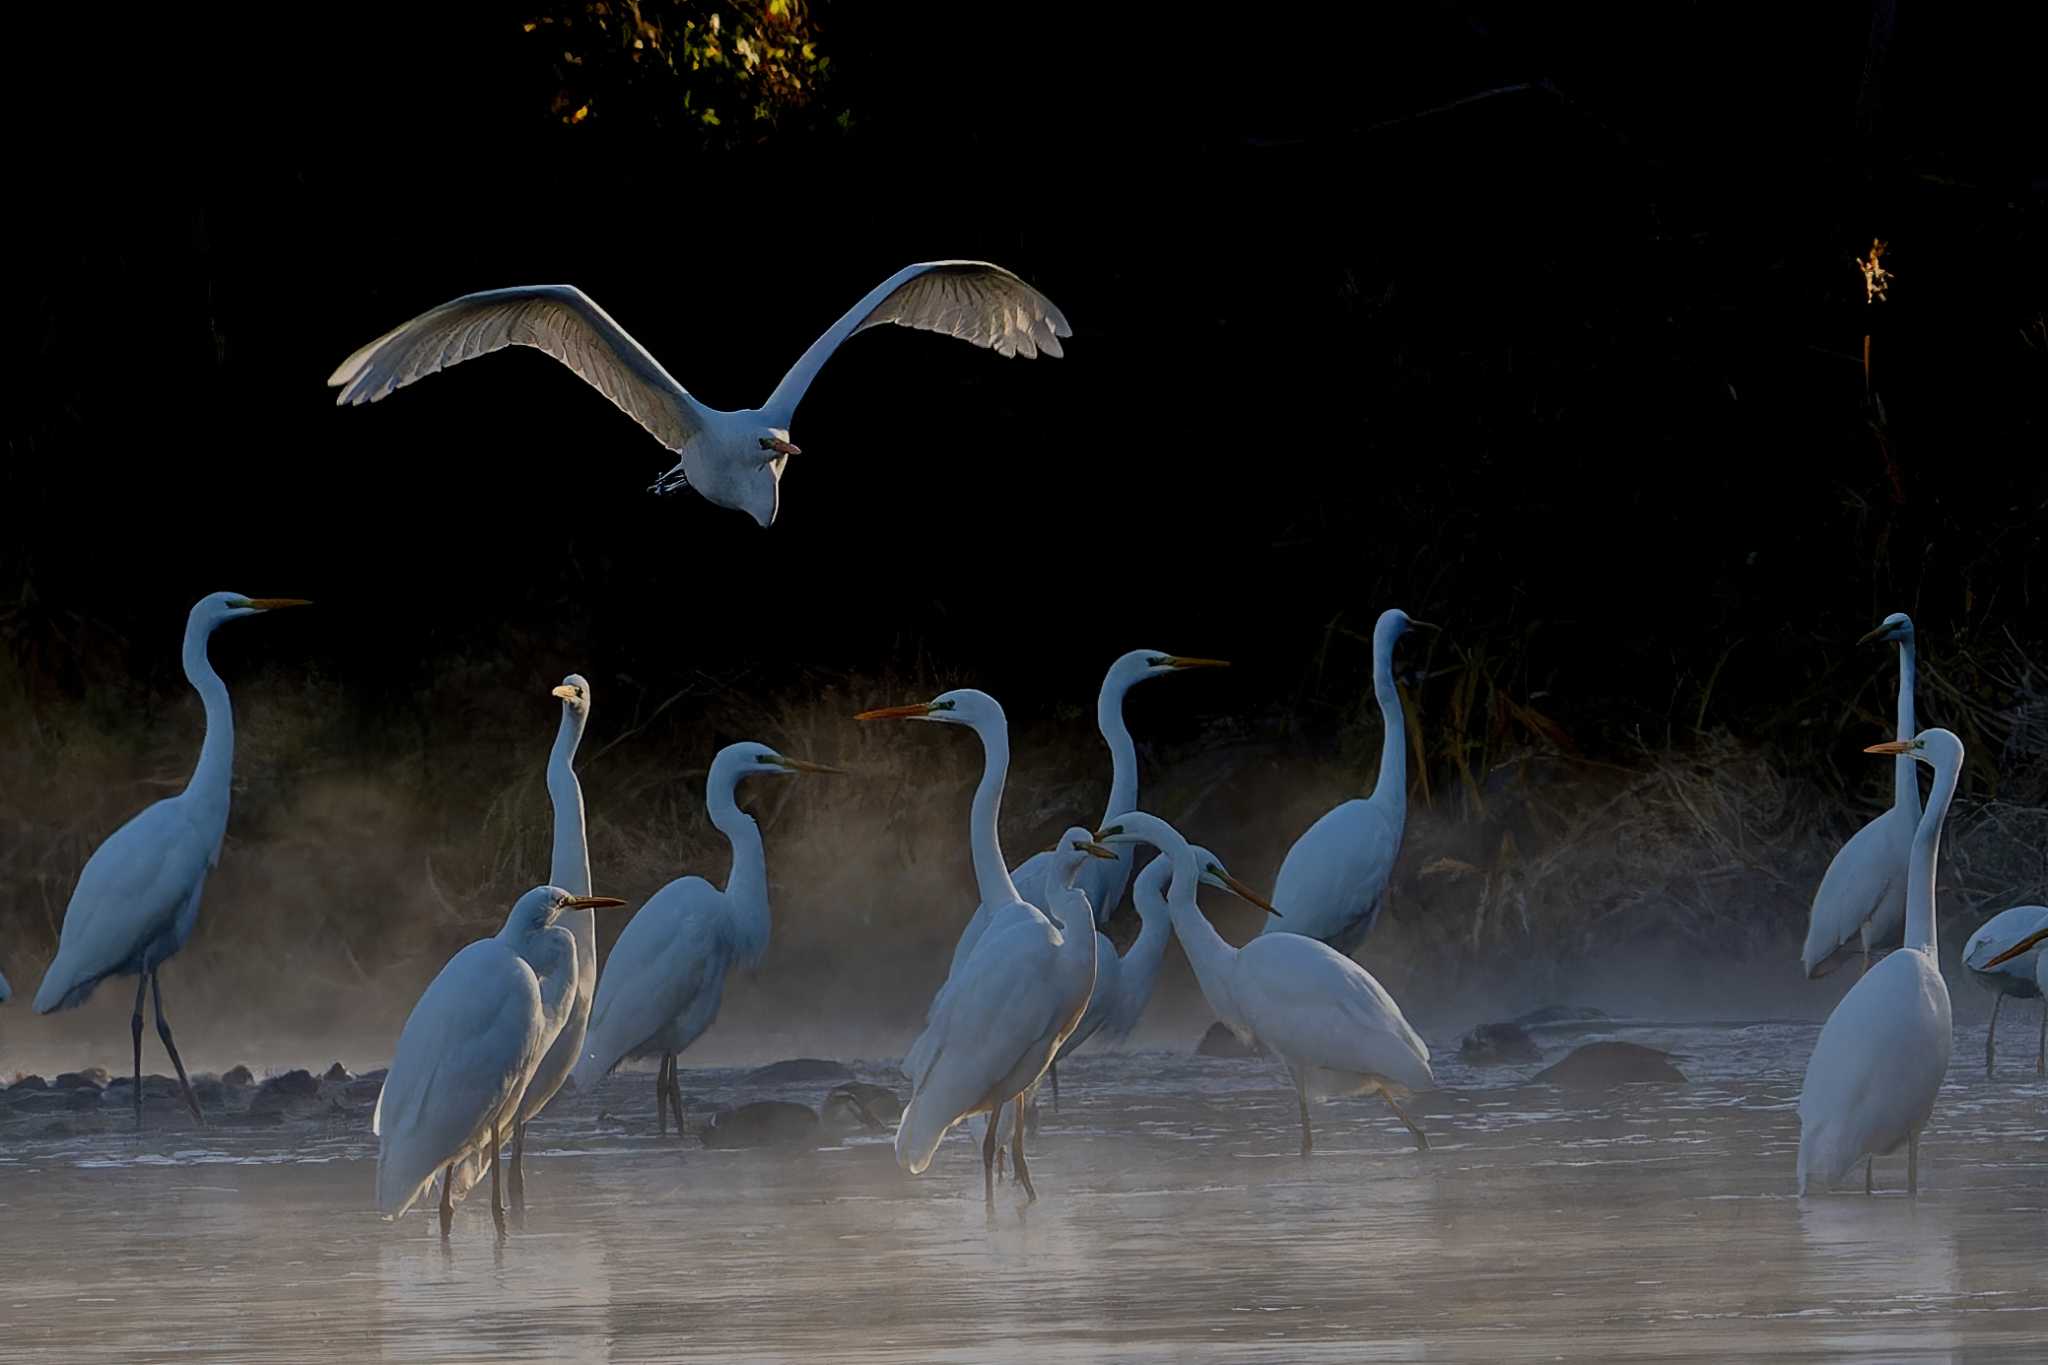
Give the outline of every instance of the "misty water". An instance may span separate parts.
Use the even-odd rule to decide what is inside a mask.
[[[1796,1096],[1817,1023],[1651,1024],[1539,1035],[1549,1062],[1585,1038],[1616,1037],[1676,1050],[1689,1083],[1574,1090],[1529,1081],[1540,1064],[1468,1068],[1450,1037],[1432,1037],[1441,1089],[1411,1106],[1433,1141],[1424,1154],[1378,1099],[1319,1105],[1315,1155],[1299,1157],[1295,1102],[1277,1063],[1160,1052],[1083,1055],[1062,1067],[1062,1111],[1044,1105],[1032,1163],[1041,1199],[1027,1210],[1007,1183],[988,1219],[972,1140],[957,1129],[922,1179],[896,1169],[887,1133],[828,1134],[795,1149],[716,1150],[655,1136],[650,1073],[624,1073],[554,1109],[533,1128],[526,1226],[498,1240],[483,1191],[461,1206],[445,1248],[430,1211],[387,1224],[370,1211],[374,1151],[365,1104],[326,1097],[269,1126],[194,1126],[165,1100],[152,1100],[148,1135],[14,1114],[0,1156],[0,1358],[74,1361],[645,1360],[1402,1360],[1417,1359],[2034,1358],[2048,1332],[2048,1084],[2034,1074],[2031,1009],[2009,1013],[1998,1079],[1983,1076],[1983,1025],[1958,1023],[1955,1061],[1923,1146],[1921,1198],[1905,1198],[1903,1157],[1878,1162],[1878,1194],[1795,1198]],[[745,1068],[684,1068],[692,1128],[721,1107],[767,1097],[819,1104],[830,1083],[747,1084]],[[889,1062],[854,1062],[859,1077],[903,1088]]]

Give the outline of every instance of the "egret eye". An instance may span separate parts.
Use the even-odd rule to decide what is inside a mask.
[[[1171,661],[1165,656],[1151,656],[1147,661],[1147,666],[1154,668],[1166,667],[1170,665]]]
[[[955,709],[955,701],[951,700],[944,700],[932,704],[930,708],[933,711],[951,711]]]
[[[758,444],[761,449],[766,450],[770,450],[774,447],[771,438],[758,438]]]

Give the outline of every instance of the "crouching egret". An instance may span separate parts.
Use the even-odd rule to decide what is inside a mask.
[[[526,1125],[543,1110],[567,1079],[582,1054],[592,1000],[599,972],[594,911],[572,909],[562,913],[558,922],[575,940],[575,974],[558,1027],[520,1102],[514,1121],[509,1186],[514,1214],[525,1212],[523,1164]],[[551,804],[553,835],[549,883],[581,896],[589,894],[592,887],[582,794],[573,761],[589,717],[591,700],[588,681],[572,672],[550,694],[561,703],[561,718],[546,770],[546,784]]]
[[[822,365],[854,333],[887,323],[939,333],[1009,356],[1062,355],[1060,339],[1071,336],[1069,324],[1052,302],[1008,270],[984,261],[935,261],[906,266],[873,289],[805,352],[760,408],[725,412],[702,405],[591,299],[570,285],[523,286],[469,294],[434,308],[367,344],[344,360],[328,379],[340,405],[366,404],[446,367],[515,345],[539,348],[595,388],[680,458],[651,488],[664,494],[690,487],[719,505],[748,513],[764,528],[774,521],[779,506],[779,484],[789,455],[802,453],[789,439],[793,414]]]
[[[1906,914],[1908,860],[1921,809],[1916,765],[1913,757],[1902,755],[1894,761],[1894,803],[1856,832],[1833,857],[1813,900],[1801,962],[1808,978],[1817,978],[1840,966],[1854,946],[1860,945],[1864,971],[1869,970],[1872,947],[1898,935]],[[1909,742],[1915,735],[1915,644],[1913,623],[1905,613],[1893,613],[1858,643],[1897,642],[1899,665],[1895,740]]]
[[[1067,928],[1059,929],[1048,917],[1013,918],[988,930],[985,943],[963,966],[904,1068],[913,1086],[894,1140],[898,1164],[913,1174],[924,1173],[946,1131],[975,1114],[996,1114],[1014,1100],[1017,1111],[1012,1156],[1015,1177],[1033,1203],[1037,1199],[1023,1151],[1022,1097],[1043,1072],[1084,1013],[1094,987],[1096,951],[1091,908],[1074,882],[1087,858],[1107,860],[1114,855],[1077,826],[1064,833],[1048,873],[1046,910]],[[994,1159],[1000,1125],[990,1122],[983,1144],[985,1202],[992,1211],[994,1202]]]
[[[2048,961],[2048,955],[2031,948],[2010,952],[2011,945],[2048,925],[2048,906],[2026,905],[2005,909],[1979,928],[1966,943],[1961,959],[1971,978],[1993,995],[1993,1006],[1987,1039],[1985,1060],[1987,1080],[1993,1073],[1996,1023],[2005,997],[2042,999],[2041,1039],[2037,1057],[2037,1076],[2048,1069],[2048,994],[2041,985],[2038,965]]]
[[[1860,1161],[1866,1165],[1866,1194],[1872,1190],[1874,1157],[1908,1147],[1908,1191],[1916,1195],[1919,1135],[1931,1114],[1953,1048],[1950,997],[1939,967],[1935,917],[1935,881],[1939,839],[1963,758],[1963,745],[1953,733],[1936,727],[1911,740],[1872,745],[1865,753],[1907,755],[1934,768],[1934,782],[1913,838],[1906,878],[1905,947],[1878,960],[1840,1001],[1823,1027],[1806,1072],[1800,1099],[1799,1194],[1835,1184]]]
[[[745,742],[727,746],[716,755],[706,779],[707,812],[712,825],[730,841],[731,862],[727,885],[722,890],[699,876],[686,876],[668,883],[647,902],[621,932],[598,983],[582,1056],[573,1073],[578,1089],[593,1087],[623,1059],[658,1054],[656,1105],[658,1131],[665,1134],[668,1111],[673,1111],[679,1139],[685,1135],[676,1059],[713,1023],[719,1010],[726,976],[735,965],[754,965],[765,951],[771,927],[763,841],[758,824],[735,804],[739,782],[754,775],[836,774],[842,770],[781,754],[764,744]]]
[[[1386,990],[1362,967],[1319,940],[1287,933],[1262,933],[1239,950],[1226,943],[1203,916],[1195,897],[1198,882],[1220,885],[1279,918],[1285,915],[1230,876],[1212,856],[1206,858],[1164,821],[1142,812],[1129,812],[1096,834],[1101,842],[1148,842],[1175,864],[1168,900],[1173,924],[1210,1008],[1244,1041],[1255,1038],[1287,1063],[1297,1091],[1304,1157],[1313,1150],[1309,1098],[1379,1093],[1425,1150],[1428,1138],[1398,1104],[1399,1095],[1434,1087],[1428,1050]]]
[[[501,1232],[505,1226],[497,1157],[501,1140],[549,1043],[550,1013],[559,1011],[574,990],[575,938],[556,923],[562,912],[624,905],[615,898],[574,895],[561,887],[542,886],[521,895],[497,936],[471,943],[456,953],[429,985],[405,1022],[373,1116],[373,1133],[378,1136],[377,1198],[379,1211],[388,1218],[402,1217],[441,1173],[440,1226],[444,1238],[451,1228],[453,1202],[464,1180],[457,1168],[488,1159],[492,1176],[493,1214]]]
[[[2044,915],[2042,926],[2010,946],[1984,964],[1988,968],[2016,962],[2030,954],[2037,988],[2048,999],[2048,950],[2043,950],[2041,945],[2048,940],[2048,915]],[[2027,907],[2035,909],[2048,909],[2048,907]]]
[[[141,1048],[144,992],[154,985],[156,1027],[196,1121],[205,1122],[165,1017],[160,978],[161,966],[184,947],[195,931],[205,879],[218,861],[229,814],[233,755],[233,714],[227,687],[209,663],[207,648],[212,633],[225,622],[306,603],[300,599],[250,597],[217,592],[198,601],[187,618],[182,659],[185,675],[202,700],[205,718],[200,756],[184,791],[147,807],[108,837],[87,860],[66,910],[57,955],[44,975],[33,1004],[42,1015],[82,1004],[107,977],[137,975],[138,987],[132,1018],[135,1126],[142,1124]]]
[[[1434,625],[1411,620],[1403,611],[1392,608],[1379,616],[1373,635],[1373,684],[1384,727],[1377,782],[1370,796],[1344,802],[1323,815],[1298,838],[1285,856],[1274,886],[1273,900],[1283,919],[1266,921],[1260,934],[1285,934],[1319,940],[1344,955],[1354,951],[1369,933],[1382,908],[1401,845],[1405,824],[1407,735],[1401,699],[1392,673],[1395,644],[1410,629],[1437,630]]]

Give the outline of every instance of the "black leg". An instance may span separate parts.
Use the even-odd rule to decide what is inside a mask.
[[[1057,1063],[1056,1058],[1049,1067],[1053,1107],[1057,1114],[1060,1108],[1059,1093],[1059,1085],[1057,1077]]]
[[[1299,1113],[1302,1135],[1300,1154],[1304,1157],[1311,1156],[1313,1148],[1312,1132],[1305,1078],[1298,1074],[1295,1077],[1299,1107]]]
[[[515,1120],[509,1185],[512,1211],[515,1222],[523,1226],[525,1210],[525,1198],[523,1172],[524,1141],[527,1124]]]
[[[1015,1127],[1013,1135],[1012,1156],[1015,1179],[1027,1193],[1027,1203],[1036,1203],[1036,1195],[1025,1158],[1024,1139],[1025,1109],[1025,1096],[1019,1095],[1015,1101]],[[991,1126],[992,1132],[996,1126],[992,1121]]]
[[[157,1031],[173,1065],[185,1099],[198,1125],[205,1126],[204,1117],[174,1042],[164,1011],[160,973],[159,969],[150,973],[153,991]]]
[[[141,1051],[144,1022],[143,1010],[145,993],[149,982],[149,974],[145,971],[139,975],[137,995],[131,1020],[133,1047],[134,1081],[133,1093],[135,1124],[139,1132],[142,1126],[142,1084]]]
[[[501,1134],[498,1126],[494,1123],[491,1130],[490,1168],[492,1192],[492,1213],[497,1232],[501,1238],[506,1234],[505,1210],[501,1193],[500,1152]]]
[[[1395,1114],[1409,1129],[1417,1142],[1418,1150],[1428,1151],[1429,1146],[1426,1134],[1398,1104],[1390,1093],[1382,1089],[1381,1095]]]
[[[2003,994],[1995,994],[1987,1035],[1986,1056],[1986,1075],[1989,1080],[1993,1074],[1996,1023],[2003,1000]]]
[[[679,1070],[676,1055],[672,1053],[668,1055],[669,1080],[668,1085],[668,1097],[672,1110],[679,1141],[685,1137],[684,1113],[680,1098]]]
[[[453,1213],[452,1188],[453,1162],[443,1170],[439,1208],[439,1220],[441,1236],[444,1242],[448,1239],[451,1230]]]
[[[665,1053],[658,1066],[656,1085],[656,1098],[658,1135],[665,1136],[667,1123],[666,1096],[669,1074],[670,1057]]]
[[[985,1204],[992,1215],[994,1208],[994,1172],[995,1156],[998,1144],[1001,1109],[1000,1105],[989,1112],[989,1121],[983,1144],[983,1155],[985,1182]]]

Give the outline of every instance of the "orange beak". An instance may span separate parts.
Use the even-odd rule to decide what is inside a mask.
[[[299,606],[311,605],[310,601],[304,599],[282,598],[246,599],[244,606],[249,609],[266,610],[274,610]]]
[[[853,718],[863,721],[879,719],[906,718],[921,718],[930,714],[932,708],[929,702],[908,705],[873,709],[859,713]]]
[[[1225,873],[1222,878],[1229,890],[1242,899],[1277,918],[1285,917],[1268,900],[1258,894],[1232,875]]]
[[[1996,966],[2022,955],[2048,939],[2048,928],[2043,928],[2014,945],[2003,953],[1983,964],[1985,969]]]
[[[1167,656],[1167,666],[1177,669],[1222,668],[1231,666],[1228,661],[1208,658],[1181,656]]]
[[[1914,746],[1910,741],[1889,741],[1866,747],[1864,753],[1892,756],[1907,754],[1913,750]]]
[[[628,902],[617,898],[597,896],[572,897],[563,903],[563,909],[583,909],[612,908],[624,906]]]
[[[801,449],[790,442],[779,438],[770,438],[767,442],[767,448],[776,453],[784,456],[801,454]]]

